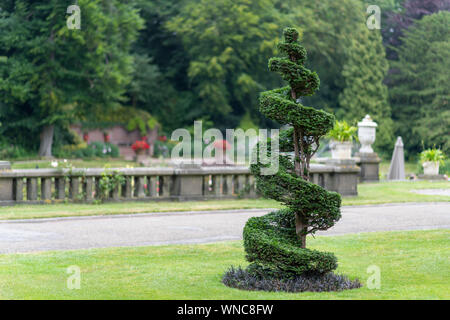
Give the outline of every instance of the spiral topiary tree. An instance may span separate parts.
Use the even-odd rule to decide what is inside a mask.
[[[305,285],[304,279],[311,279],[312,275],[321,281],[317,287],[323,288],[323,279],[329,282],[340,283],[336,279],[329,281],[330,277],[339,277],[330,273],[337,268],[337,260],[334,254],[306,249],[306,236],[320,230],[326,230],[333,226],[340,218],[341,197],[338,193],[328,191],[318,185],[310,182],[310,160],[319,147],[319,139],[333,127],[335,119],[332,114],[310,107],[303,106],[299,101],[299,97],[313,95],[319,86],[319,79],[317,74],[305,68],[306,50],[298,43],[299,33],[294,28],[286,28],[284,32],[284,41],[278,45],[279,50],[286,55],[269,59],[269,70],[280,73],[289,86],[261,93],[259,110],[266,116],[292,128],[281,132],[280,139],[279,170],[275,175],[260,175],[261,168],[265,166],[259,159],[251,168],[252,172],[257,178],[257,186],[262,195],[284,203],[287,208],[263,216],[249,219],[244,229],[244,244],[247,260],[251,263],[246,270],[231,270],[224,276],[224,283],[231,286],[241,287],[243,283],[253,283],[243,275],[251,275],[260,279],[298,279],[303,276],[301,284]],[[346,279],[347,287],[359,287],[359,282],[352,282]],[[263,283],[260,288],[266,289],[267,283]],[[268,149],[272,153],[276,151]]]

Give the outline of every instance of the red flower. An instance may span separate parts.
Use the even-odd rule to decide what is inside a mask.
[[[213,144],[214,148],[219,149],[226,150],[230,148],[231,147],[230,143],[226,140],[216,140]]]
[[[137,140],[134,144],[133,142],[132,148],[134,151],[141,150],[146,150],[150,148],[150,147],[147,142],[139,140]]]

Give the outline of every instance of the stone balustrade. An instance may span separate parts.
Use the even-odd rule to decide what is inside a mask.
[[[52,203],[65,202],[92,202],[96,200],[111,201],[133,201],[194,200],[242,198],[251,198],[257,196],[254,176],[250,172],[248,167],[229,166],[224,167],[195,167],[135,168],[99,169],[44,169],[6,170],[0,171],[0,205]],[[343,195],[357,195],[357,179],[359,172],[359,168],[311,164],[312,181],[330,190],[339,192]],[[102,187],[102,180],[105,176],[112,181],[114,176],[121,176],[112,188],[106,189]]]

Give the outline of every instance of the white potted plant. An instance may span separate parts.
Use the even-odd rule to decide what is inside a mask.
[[[328,133],[328,137],[331,139],[330,146],[332,157],[332,159],[351,159],[352,143],[356,136],[357,128],[349,125],[346,121],[336,121],[333,129]]]
[[[433,148],[425,150],[420,154],[420,158],[424,171],[424,175],[438,175],[439,173],[439,165],[444,162],[442,161],[446,158],[445,157],[444,153],[439,149]]]

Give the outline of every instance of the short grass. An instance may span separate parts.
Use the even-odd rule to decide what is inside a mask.
[[[12,207],[0,207],[0,219],[18,219],[75,216],[102,215],[144,213],[178,211],[189,211],[237,209],[266,208],[281,208],[280,204],[272,200],[264,199],[238,199],[234,200],[220,200],[185,202],[157,202],[153,201],[145,202],[112,203],[98,204],[78,204],[74,203],[62,204],[40,205],[19,205]],[[406,182],[387,182],[362,184],[358,185],[359,195],[356,197],[343,197],[343,205],[361,205],[391,203],[414,202],[427,202],[450,201],[450,197],[446,196],[438,196],[422,195],[410,192],[411,190],[418,189],[441,189],[450,188],[450,182],[410,181]]]
[[[405,175],[407,176],[411,176],[409,175],[414,174],[416,175],[420,173],[420,167],[418,163],[416,162],[405,162]],[[389,171],[390,163],[390,161],[382,161],[379,168],[380,178],[383,180],[385,180]]]
[[[221,282],[221,277],[230,265],[246,266],[242,242],[227,242],[214,244],[100,249],[22,254],[0,255],[0,298],[5,299],[450,299],[450,278],[448,274],[450,267],[450,230],[373,233],[332,237],[323,236],[307,240],[310,248],[334,252],[339,260],[338,273],[345,274],[352,279],[358,278],[365,285],[359,289],[340,292],[322,293],[276,293],[243,291],[226,287]],[[81,288],[77,290],[67,290],[67,267],[75,265],[81,269]],[[371,265],[379,266],[381,273],[381,289],[369,289],[366,283],[370,275],[366,269]]]
[[[106,158],[99,158],[97,159],[87,159],[83,160],[81,159],[69,160],[72,165],[77,168],[104,168],[105,166],[117,168],[127,167],[139,167],[140,165],[133,161],[128,161],[120,159]],[[53,168],[50,160],[31,160],[27,161],[11,161],[11,169],[34,169],[38,168],[42,169]]]

